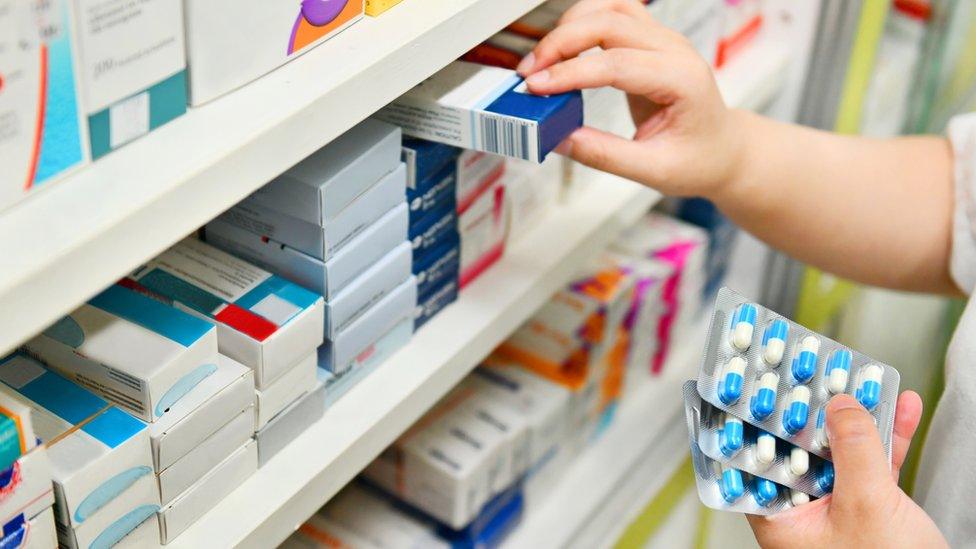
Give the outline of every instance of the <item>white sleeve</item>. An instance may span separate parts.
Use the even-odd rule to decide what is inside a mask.
[[[948,135],[952,145],[954,156],[955,201],[951,255],[950,262],[950,273],[957,286],[968,295],[973,293],[976,288],[976,112],[954,118],[949,124]]]

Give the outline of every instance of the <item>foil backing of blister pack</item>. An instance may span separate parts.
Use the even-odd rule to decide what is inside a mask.
[[[689,428],[694,430],[693,438],[697,440],[700,451],[709,458],[747,473],[767,479],[789,488],[798,490],[817,498],[823,497],[827,493],[818,481],[818,472],[828,461],[810,453],[808,470],[803,475],[795,475],[790,471],[789,456],[792,445],[782,439],[776,438],[776,456],[770,464],[763,464],[756,457],[756,436],[758,428],[744,422],[745,429],[744,444],[742,448],[730,456],[726,456],[721,450],[718,420],[722,412],[707,402],[703,401],[696,390],[684,392],[686,418],[688,418]]]
[[[689,442],[697,489],[701,502],[708,507],[718,510],[758,515],[774,514],[791,508],[789,488],[777,485],[777,497],[765,507],[758,503],[754,494],[755,479],[749,473],[743,472],[742,477],[746,491],[737,499],[730,503],[723,497],[720,485],[722,472],[721,463],[709,457],[700,448],[695,427],[696,418],[686,413],[689,432]],[[691,394],[697,394],[695,380],[688,380],[683,387],[683,392],[686,403]]]
[[[697,385],[701,398],[722,410],[730,413],[757,427],[823,458],[830,459],[830,449],[819,441],[816,432],[817,416],[832,396],[825,387],[824,375],[827,359],[835,350],[849,350],[852,356],[847,384],[844,392],[854,395],[860,369],[869,364],[878,364],[883,370],[879,404],[871,412],[879,431],[885,452],[890,462],[894,414],[901,375],[894,368],[847,347],[748,300],[727,288],[722,288],[718,293],[709,328]],[[783,428],[783,414],[789,408],[791,391],[796,384],[791,374],[791,364],[799,343],[808,336],[818,337],[820,344],[814,375],[805,385],[811,390],[806,427],[792,435]],[[751,343],[746,351],[739,351],[730,343],[730,323],[735,310],[741,305],[747,303],[755,305],[757,312]],[[760,375],[771,371],[778,375],[775,411],[763,420],[757,420],[750,411],[750,400],[755,393]],[[762,345],[763,333],[773,320],[785,320],[790,325],[782,360],[775,368],[767,365],[762,357]],[[742,357],[746,362],[741,395],[737,402],[727,406],[718,397],[718,387],[726,364],[735,356]]]

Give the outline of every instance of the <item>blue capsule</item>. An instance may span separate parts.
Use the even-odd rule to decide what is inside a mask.
[[[741,396],[743,384],[743,380],[746,367],[746,361],[740,357],[734,357],[725,365],[722,377],[719,382],[717,387],[717,391],[720,401],[726,405],[731,405],[737,402]]]
[[[824,493],[828,493],[832,492],[834,481],[834,468],[832,462],[824,461],[818,469],[816,476],[817,485]]]
[[[762,507],[767,507],[776,501],[779,493],[778,490],[778,486],[772,481],[758,477],[755,477],[753,491],[754,489],[754,497],[757,503]]]
[[[828,359],[824,370],[825,385],[828,391],[832,394],[838,394],[842,393],[846,390],[852,359],[851,351],[844,349],[833,351]]]
[[[750,401],[750,412],[754,418],[761,421],[770,415],[775,409],[778,380],[778,376],[772,372],[766,372],[760,378],[755,392]]]
[[[744,439],[742,420],[734,416],[728,414],[724,414],[723,426],[718,430],[719,446],[722,453],[727,457],[731,457],[743,447]]]
[[[762,341],[763,349],[762,357],[765,363],[771,366],[776,367],[781,363],[789,333],[789,325],[784,319],[775,319],[765,330]]]
[[[747,303],[737,307],[733,314],[730,327],[730,340],[733,346],[740,351],[744,352],[750,347],[755,327],[757,315],[757,309],[755,305]]]
[[[873,410],[879,403],[883,373],[882,366],[875,364],[869,364],[862,369],[859,376],[859,383],[855,393],[855,398],[869,411]]]
[[[742,474],[739,470],[730,468],[723,468],[719,484],[720,492],[724,500],[728,503],[733,503],[739,499],[745,491],[744,483]]]
[[[820,345],[819,339],[814,336],[806,336],[799,345],[798,351],[793,360],[791,370],[794,380],[798,383],[805,383],[812,378],[816,370],[817,359]]]
[[[826,406],[822,406],[819,410],[816,421],[816,441],[822,448],[829,448],[829,439],[827,433],[825,419],[826,421]]]
[[[791,392],[789,405],[783,414],[783,429],[792,436],[804,429],[807,423],[809,410],[810,392],[809,387],[800,385],[793,388]]]

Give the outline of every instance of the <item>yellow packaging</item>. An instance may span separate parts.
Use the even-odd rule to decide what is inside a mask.
[[[366,0],[365,7],[365,13],[370,16],[377,17],[402,1],[400,0]]]

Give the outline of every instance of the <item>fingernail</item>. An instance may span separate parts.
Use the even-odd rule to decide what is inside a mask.
[[[543,70],[532,75],[527,78],[526,81],[529,86],[533,86],[543,84],[550,79],[550,74],[548,70]]]
[[[516,69],[518,73],[523,75],[527,73],[534,66],[535,62],[535,57],[533,52],[531,52],[526,56],[524,57],[518,65]]]
[[[563,156],[570,157],[572,152],[573,144],[571,138],[567,138],[554,148],[554,152]]]

